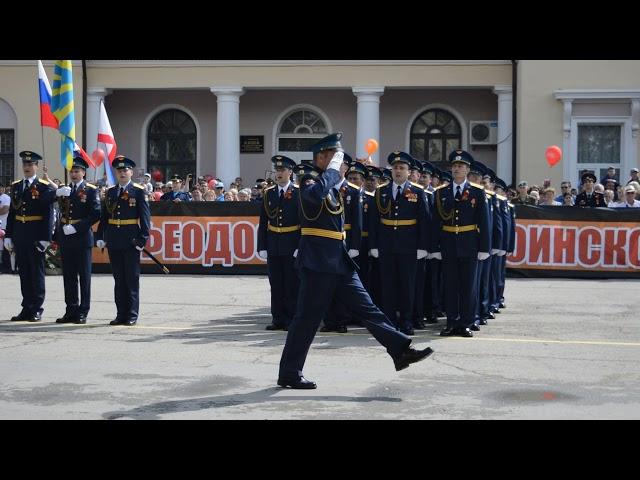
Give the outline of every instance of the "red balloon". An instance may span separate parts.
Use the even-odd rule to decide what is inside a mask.
[[[377,141],[373,138],[366,141],[365,149],[370,156],[374,154],[377,150],[379,146]]]
[[[163,178],[163,175],[161,171],[159,170],[154,170],[151,175],[154,181],[157,182],[161,182]]]
[[[101,165],[105,159],[105,151],[99,148],[96,148],[92,153],[92,159],[95,163],[96,167]]]
[[[562,152],[561,148],[555,145],[552,145],[547,148],[545,152],[545,156],[548,163],[552,168],[555,165],[561,160],[562,156]]]
[[[208,188],[212,190],[215,188],[215,184],[217,183],[215,178],[213,178],[209,180],[207,184],[208,184]]]
[[[162,192],[161,192],[155,191],[157,192],[153,192],[153,197],[155,201],[159,201],[162,195]]]

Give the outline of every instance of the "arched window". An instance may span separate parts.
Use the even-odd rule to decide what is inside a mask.
[[[277,141],[277,153],[287,156],[298,162],[302,160],[312,160],[311,146],[329,133],[325,122],[319,114],[311,110],[302,108],[289,113],[282,121],[278,128]]]
[[[441,166],[447,164],[448,160],[448,156],[453,150],[461,148],[462,142],[461,126],[457,119],[450,113],[443,109],[437,108],[427,110],[417,117],[411,126],[410,141],[410,154],[418,159],[427,160]]]
[[[168,109],[158,113],[150,122],[147,133],[147,167],[149,172],[158,171],[162,173],[164,182],[170,180],[175,173],[179,175],[184,179],[190,172],[195,179],[197,177],[196,164],[197,131],[195,123],[189,115],[179,109]]]

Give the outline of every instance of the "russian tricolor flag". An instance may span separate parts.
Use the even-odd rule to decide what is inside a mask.
[[[58,129],[59,126],[58,121],[52,113],[51,109],[52,95],[52,90],[41,61],[38,59],[38,73],[39,93],[40,101],[41,123],[42,127],[48,127]]]

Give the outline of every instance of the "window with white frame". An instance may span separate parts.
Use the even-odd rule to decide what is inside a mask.
[[[312,154],[311,147],[320,139],[328,135],[326,123],[322,117],[317,113],[307,108],[302,108],[293,111],[284,118],[278,128],[278,132],[276,140],[277,149],[277,153],[289,157],[298,162],[302,160],[312,160]]]
[[[599,181],[606,176],[608,167],[613,166],[616,170],[616,179],[620,182],[620,168],[622,161],[622,125],[617,124],[578,123],[577,156],[578,178],[584,173],[589,171],[595,174]]]

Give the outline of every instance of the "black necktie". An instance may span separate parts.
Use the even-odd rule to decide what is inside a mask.
[[[457,188],[457,192],[455,196],[456,201],[461,199],[461,188],[458,184]]]
[[[284,189],[280,189],[279,201],[282,202],[284,195]]]
[[[401,186],[398,186],[397,189],[396,197],[395,200],[398,201],[399,201],[399,198],[401,194]]]
[[[71,194],[73,195],[75,193],[76,189],[76,184],[74,183],[72,183]]]
[[[25,192],[29,187],[29,185],[30,183],[28,179],[25,179],[24,190]]]
[[[119,191],[119,195],[118,195],[119,197],[122,196],[124,189],[124,187],[120,187]]]

